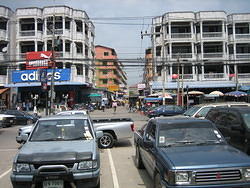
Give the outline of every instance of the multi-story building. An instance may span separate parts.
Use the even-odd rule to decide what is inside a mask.
[[[217,88],[223,91],[228,91],[245,84],[250,84],[250,70],[249,66],[250,48],[250,14],[236,14],[228,15],[223,11],[204,11],[196,13],[190,12],[173,12],[167,13],[162,16],[156,17],[153,20],[152,34],[153,48],[153,55],[156,78],[152,85],[153,89],[161,90],[163,86],[163,71],[166,75],[166,89],[172,90],[176,90],[179,84],[177,83],[178,77],[184,82],[184,88],[188,87],[194,89],[198,89],[206,91],[213,90]],[[163,66],[167,67],[164,72]]]
[[[0,12],[1,20],[5,25],[0,24],[0,37],[5,36],[5,43],[0,42],[0,47],[7,44],[7,46],[10,51],[9,55],[14,54],[14,59],[16,63],[9,61],[13,66],[8,72],[9,76],[5,86],[10,87],[17,88],[16,92],[12,92],[17,95],[18,102],[30,100],[31,94],[39,94],[39,101],[45,100],[47,93],[42,91],[40,79],[32,79],[32,75],[39,75],[38,69],[27,70],[27,53],[31,52],[54,52],[52,56],[55,60],[55,72],[61,75],[59,79],[54,79],[55,83],[55,102],[60,102],[64,100],[64,96],[68,95],[70,103],[82,102],[83,96],[89,94],[94,81],[94,69],[93,65],[94,53],[94,26],[85,11],[73,9],[66,6],[49,6],[42,8],[18,8],[14,13],[9,9],[5,7],[1,7]],[[41,53],[38,55],[46,59],[47,53]],[[28,79],[22,79],[24,74],[28,75]],[[14,64],[18,69],[13,71]],[[50,80],[46,83],[50,86]],[[53,70],[47,69],[48,73]],[[4,57],[0,54],[0,59]],[[12,22],[8,23],[11,18]]]
[[[118,60],[116,52],[113,48],[97,45],[96,47],[95,45],[96,61],[96,87],[99,88],[106,89],[112,92],[120,91],[124,91],[127,87],[127,81],[126,83],[127,78],[126,74],[123,70],[124,67],[122,63]]]

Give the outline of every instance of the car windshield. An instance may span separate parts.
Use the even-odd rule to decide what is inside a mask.
[[[89,121],[86,119],[59,119],[57,120],[45,120],[39,121],[34,130],[31,136],[30,141],[56,141],[75,140],[88,140],[93,139],[92,131],[91,130],[89,125]]]
[[[184,127],[182,128],[176,128],[166,129],[160,130],[158,144],[159,142],[159,147],[163,147],[175,145],[178,146],[189,144],[201,145],[202,144],[218,144],[224,142],[224,141],[221,135],[216,129],[208,127],[203,127],[205,128],[199,127],[194,127],[186,128],[188,127]]]
[[[243,113],[242,116],[245,123],[248,129],[249,128],[250,130],[250,113]]]
[[[190,117],[194,115],[201,107],[195,106],[192,107],[185,112],[184,115],[186,116],[190,116]]]

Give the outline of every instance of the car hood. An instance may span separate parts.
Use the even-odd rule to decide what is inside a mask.
[[[18,154],[17,161],[20,162],[32,162],[37,163],[35,162],[54,161],[76,161],[92,159],[93,151],[95,151],[95,140],[84,140],[78,141],[60,141],[38,142],[29,142],[25,143],[21,149]]]
[[[209,145],[207,146],[183,146],[177,147],[161,148],[159,151],[163,157],[171,161],[173,169],[177,169],[208,168],[212,168],[240,166],[250,166],[250,158],[244,153],[228,145]]]

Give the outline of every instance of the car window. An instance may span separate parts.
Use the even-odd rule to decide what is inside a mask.
[[[232,127],[232,126],[236,127],[234,126],[239,126],[240,127],[241,126],[241,122],[237,114],[233,113],[234,112],[230,112],[228,113],[226,119],[227,117],[227,122],[228,126]]]
[[[212,107],[205,107],[203,108],[197,113],[199,117],[206,117],[207,114]]]
[[[250,113],[243,113],[242,116],[243,120],[245,123],[248,129],[249,127],[250,129]]]
[[[56,141],[75,140],[86,140],[93,139],[92,131],[91,131],[89,123],[87,119],[60,119],[56,120],[47,120],[39,121],[36,126],[31,136],[30,141]]]
[[[146,138],[149,140],[155,140],[156,129],[156,125],[154,123],[150,122],[149,123],[148,127],[147,125],[146,134]]]
[[[190,117],[194,115],[201,107],[195,106],[194,106],[190,108],[183,114],[186,116],[190,116]]]

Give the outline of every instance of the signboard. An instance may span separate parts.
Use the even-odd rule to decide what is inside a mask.
[[[50,51],[40,51],[38,52],[27,52],[26,55],[26,68],[27,70],[34,69],[48,68],[49,67],[51,63],[50,59],[52,55],[52,52]]]
[[[24,70],[20,71],[12,71],[12,82],[15,83],[32,82],[39,82],[41,81],[39,77],[39,71],[37,70]],[[54,80],[57,81],[66,81],[70,80],[71,69],[54,69]],[[47,69],[46,76],[47,76],[47,80],[50,81],[51,79],[52,73],[52,69]]]
[[[145,89],[146,85],[144,84],[138,84],[137,86],[138,90],[142,90]]]
[[[109,85],[108,88],[109,91],[118,91],[119,90],[119,86],[117,85]]]

